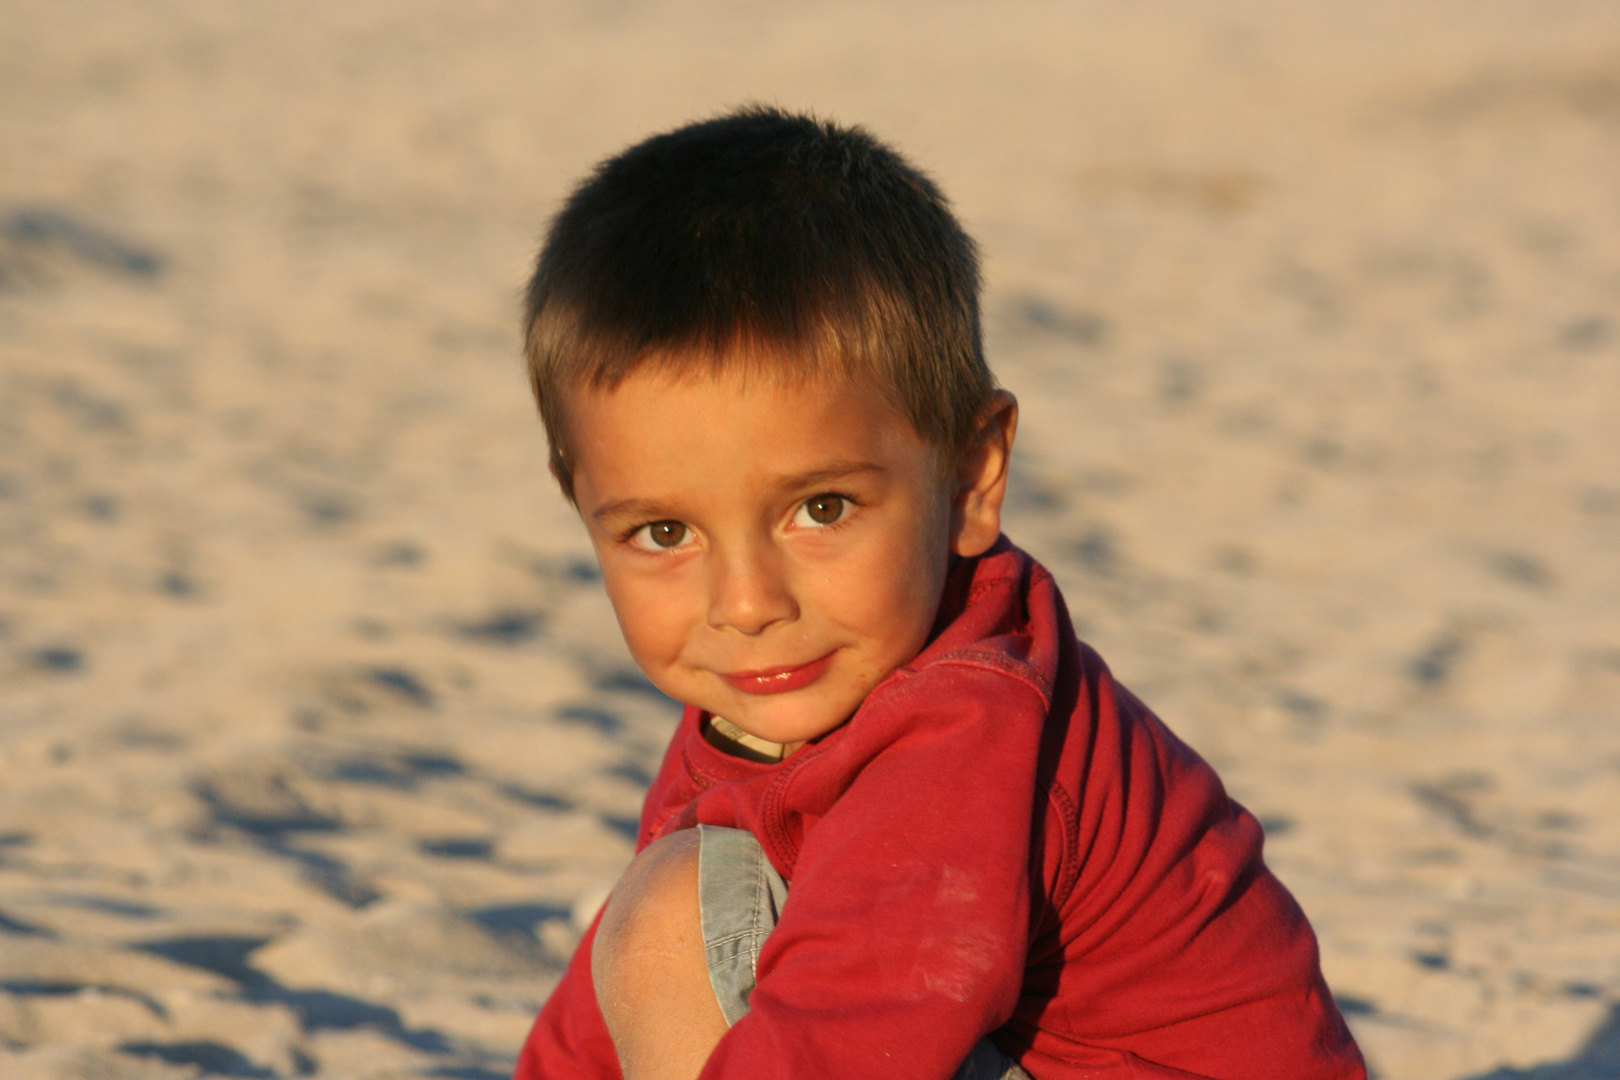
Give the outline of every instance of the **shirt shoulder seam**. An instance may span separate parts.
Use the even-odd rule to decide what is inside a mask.
[[[1051,682],[1031,665],[997,650],[981,649],[969,646],[938,658],[924,668],[912,674],[914,678],[932,668],[944,665],[974,667],[994,671],[1024,683],[1036,692],[1045,706],[1050,707],[1052,692]]]

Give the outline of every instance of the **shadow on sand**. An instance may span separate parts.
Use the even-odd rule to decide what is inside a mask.
[[[1612,1006],[1608,1017],[1579,1052],[1567,1061],[1536,1066],[1526,1070],[1502,1068],[1466,1080],[1615,1080],[1620,1077],[1620,1005]]]

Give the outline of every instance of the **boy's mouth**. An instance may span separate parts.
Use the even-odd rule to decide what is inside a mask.
[[[833,653],[829,653],[804,665],[751,671],[744,671],[721,674],[721,678],[734,688],[745,693],[763,695],[787,692],[807,686],[819,679],[829,666]]]

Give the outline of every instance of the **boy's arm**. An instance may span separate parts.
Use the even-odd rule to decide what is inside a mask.
[[[829,806],[807,833],[780,921],[761,951],[750,1011],[722,1039],[701,1076],[703,1080],[880,1075],[935,1080],[951,1077],[977,1040],[1007,1021],[1019,996],[1027,950],[1032,807],[1045,702],[1032,686],[974,665],[941,664],[926,673],[927,686],[886,703],[896,737],[859,769],[852,783],[836,768],[797,770],[784,796],[795,806]],[[819,792],[816,784],[848,784],[847,790]]]

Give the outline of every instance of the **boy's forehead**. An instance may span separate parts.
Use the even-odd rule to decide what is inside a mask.
[[[821,376],[783,378],[740,367],[717,371],[673,372],[652,367],[636,371],[610,389],[579,388],[571,396],[569,414],[577,477],[586,488],[634,488],[650,483],[724,480],[719,474],[793,476],[868,465],[887,468],[931,449],[881,391],[861,380]],[[691,469],[702,469],[707,476],[687,476]]]
[[[668,421],[683,420],[694,429],[720,436],[762,425],[774,433],[784,418],[803,418],[831,411],[835,416],[821,416],[821,431],[828,439],[851,433],[837,429],[858,427],[876,434],[897,423],[910,432],[912,426],[879,378],[828,365],[773,361],[771,357],[744,354],[719,360],[703,357],[683,363],[655,360],[642,364],[612,385],[577,387],[569,396],[569,411],[576,438],[583,434],[581,427],[643,422],[661,414]],[[704,415],[679,414],[680,405],[706,408]]]
[[[573,433],[583,447],[600,445],[603,440],[717,446],[732,442],[752,443],[760,449],[896,437],[895,426],[910,432],[910,424],[879,389],[867,381],[824,375],[786,376],[738,367],[711,371],[673,371],[650,368],[636,371],[612,387],[576,389],[569,402]]]

